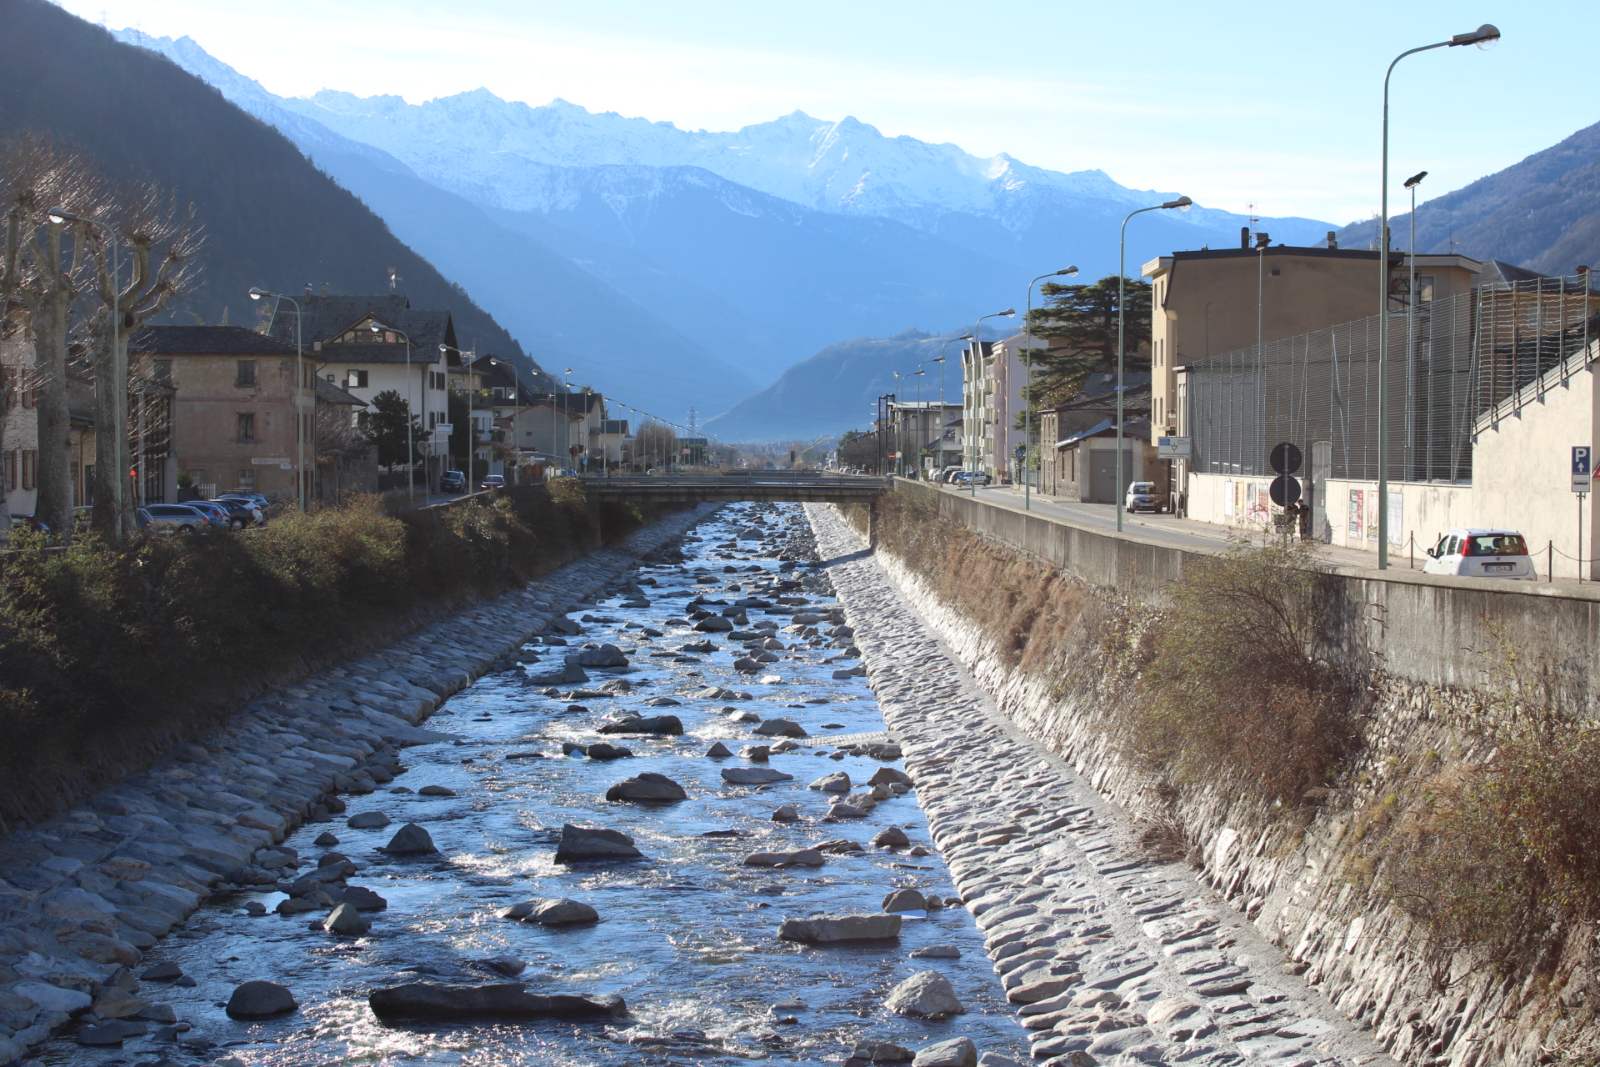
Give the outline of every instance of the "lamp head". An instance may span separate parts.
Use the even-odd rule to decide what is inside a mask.
[[[1075,276],[1079,273],[1079,269],[1076,265],[1072,265],[1057,271],[1055,275],[1071,277]]]
[[[1165,210],[1178,209],[1182,210],[1191,207],[1193,202],[1187,195],[1181,195],[1176,198],[1160,205],[1161,209]]]
[[[1451,47],[1467,45],[1475,45],[1481,48],[1486,48],[1500,39],[1502,33],[1492,24],[1483,24],[1477,30],[1455,35],[1448,41]]]
[[[381,333],[382,327],[377,322],[373,321],[368,324],[369,331],[375,333]]]
[[[442,343],[438,345],[438,350],[442,353],[447,353],[452,350],[450,345]]]
[[[1014,308],[1008,308],[1001,311],[985,317],[1002,317],[1009,318],[1014,317],[1016,313]]]
[[[1423,179],[1427,176],[1428,172],[1424,170],[1407,179],[1404,183],[1404,187],[1409,189],[1415,187],[1421,183]]]
[[[263,290],[258,287],[251,287],[248,292],[249,298],[253,301],[258,301],[268,294]]]
[[[74,220],[78,217],[63,209],[58,207],[50,210],[47,214],[48,221],[52,224],[58,226],[65,224],[68,220]]]

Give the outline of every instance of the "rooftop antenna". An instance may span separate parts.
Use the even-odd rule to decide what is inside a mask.
[[[400,277],[396,267],[391,266],[387,268],[388,281],[391,292],[395,291]]]

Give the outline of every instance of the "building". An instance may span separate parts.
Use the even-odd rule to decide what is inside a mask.
[[[1087,379],[1081,392],[1067,403],[1040,413],[1039,426],[1041,445],[1040,493],[1074,501],[1113,503],[1121,493],[1116,484],[1116,383],[1114,374],[1094,374]],[[1155,449],[1148,442],[1151,378],[1147,371],[1124,374],[1123,429],[1123,489],[1132,481],[1153,480],[1164,493],[1168,485],[1167,465],[1158,461]]]
[[[298,388],[295,347],[245,328],[236,326],[146,325],[129,339],[130,360],[147,360],[151,378],[174,387],[172,449],[177,464],[179,485],[206,498],[230,489],[253,491],[290,502],[297,500],[296,480],[303,434],[308,487],[315,464],[312,426],[315,365],[309,360],[300,360]]]
[[[1380,252],[1337,248],[1330,233],[1328,247],[1254,246],[1246,229],[1239,248],[1180,251],[1148,261],[1140,270],[1152,280],[1151,366],[1154,370],[1150,438],[1177,434],[1176,367],[1203,362],[1223,353],[1373,315]],[[1453,296],[1472,289],[1484,264],[1453,254],[1416,256],[1417,283],[1421,302]],[[1404,253],[1392,253],[1391,307],[1404,310],[1409,276]]]
[[[564,468],[578,469],[584,464],[592,446],[598,450],[606,417],[604,397],[590,389],[579,392],[530,395],[527,404],[518,406],[509,419],[507,427],[512,442],[519,454]]]
[[[299,335],[307,360],[315,361],[315,372],[364,402],[369,412],[377,395],[392,391],[404,399],[424,432],[417,477],[429,485],[436,485],[448,461],[448,443],[452,430],[448,414],[448,383],[453,370],[461,368],[460,350],[449,311],[416,309],[403,294],[341,295],[307,293],[295,298],[299,306]],[[269,318],[268,334],[292,348],[296,342],[297,314],[295,304],[280,300]]]
[[[625,419],[605,419],[601,425],[600,431],[591,450],[591,467],[598,465],[601,471],[608,473],[612,470],[623,468],[629,460],[631,439],[629,435],[629,422]]]
[[[893,453],[898,457],[889,464],[890,469],[904,476],[925,477],[942,466],[959,465],[962,461],[962,443],[960,437],[962,405],[951,402],[889,400],[886,404],[887,417],[884,424],[886,452]]]

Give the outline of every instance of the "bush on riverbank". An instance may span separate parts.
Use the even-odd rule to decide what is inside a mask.
[[[1221,556],[1192,556],[1151,626],[1151,648],[1142,668],[1131,712],[1133,748],[1149,768],[1185,784],[1231,780],[1262,799],[1296,806],[1312,799],[1334,779],[1360,746],[1359,693],[1349,679],[1314,653],[1314,615],[1318,579],[1311,550],[1293,541],[1286,546],[1237,545]]]
[[[39,817],[151,758],[173,740],[217,721],[263,686],[383,642],[426,619],[476,597],[498,593],[644,524],[640,511],[609,504],[590,510],[580,488],[523,487],[478,504],[389,515],[375,497],[303,516],[290,514],[245,534],[148,538],[120,549],[86,537],[63,552],[47,552],[35,539],[0,560],[0,794],[0,827]]]

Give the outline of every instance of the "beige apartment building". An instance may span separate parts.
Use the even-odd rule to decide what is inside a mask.
[[[1260,336],[1265,342],[1375,315],[1379,252],[1332,247],[1254,246],[1244,233],[1239,248],[1180,251],[1148,261],[1140,270],[1152,280],[1151,391],[1150,439],[1178,434],[1177,367],[1254,346]],[[1474,259],[1452,254],[1416,256],[1417,286],[1421,302],[1446,298],[1472,289],[1483,265]],[[1392,252],[1391,310],[1405,309],[1409,274],[1405,253]]]

